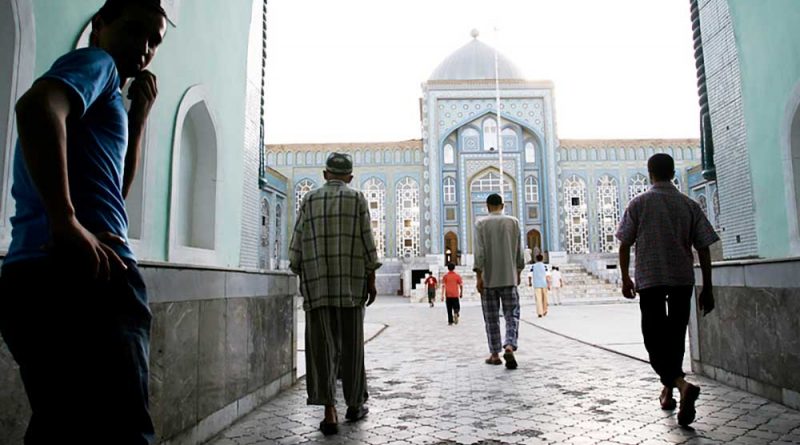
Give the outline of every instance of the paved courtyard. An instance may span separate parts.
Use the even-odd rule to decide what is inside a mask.
[[[443,303],[432,309],[423,304],[409,304],[387,296],[367,310],[367,323],[388,326],[366,345],[371,412],[365,420],[354,424],[342,423],[338,436],[324,437],[317,429],[322,416],[322,408],[307,406],[304,380],[246,417],[209,443],[218,445],[327,443],[331,444],[537,444],[554,443],[577,444],[800,444],[800,412],[703,378],[694,378],[702,387],[694,430],[678,427],[674,412],[663,412],[657,402],[660,384],[648,364],[540,329],[533,306],[528,301],[523,305],[518,358],[521,367],[514,371],[482,363],[488,353],[480,307],[472,303],[463,308],[461,324],[448,327]],[[569,307],[553,307],[550,317],[567,316]],[[619,306],[613,310],[612,323],[620,323]],[[344,421],[345,403],[339,402],[340,421]],[[557,323],[551,323],[548,329],[557,332]]]

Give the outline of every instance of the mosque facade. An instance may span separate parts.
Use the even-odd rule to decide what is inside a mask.
[[[265,145],[265,175],[278,185],[283,177],[286,183],[262,190],[262,210],[273,215],[278,205],[286,219],[264,224],[262,244],[274,246],[262,254],[261,264],[279,267],[287,255],[286,244],[300,200],[308,191],[322,184],[325,158],[331,151],[349,153],[354,161],[354,179],[351,185],[364,193],[370,203],[375,238],[386,264],[397,262],[413,268],[444,264],[449,261],[469,267],[473,257],[472,227],[486,213],[485,198],[491,193],[503,193],[507,213],[522,222],[524,246],[532,253],[575,256],[615,252],[619,246],[613,235],[626,204],[649,186],[645,161],[655,153],[668,153],[676,160],[676,187],[688,193],[688,170],[700,163],[700,142],[693,139],[627,140],[563,140],[558,138],[553,81],[529,81],[513,62],[499,53],[495,76],[495,50],[474,35],[472,40],[442,61],[422,87],[420,139],[392,142]],[[496,95],[496,82],[500,92],[499,111]],[[502,143],[502,165],[497,143]]]

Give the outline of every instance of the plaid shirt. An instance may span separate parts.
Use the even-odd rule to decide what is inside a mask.
[[[698,250],[707,247],[720,239],[698,204],[693,200],[680,192],[670,183],[657,183],[629,203],[618,229],[616,236],[622,243],[635,246],[635,287],[640,290],[658,286],[673,286],[694,285],[692,245]]]
[[[303,199],[297,218],[290,249],[290,269],[301,277],[300,291],[304,298],[304,309],[309,310],[321,307],[359,307],[365,304],[367,296],[367,276],[380,267],[371,227],[370,215],[367,201],[363,194],[339,180],[330,180],[325,185],[308,193]]]

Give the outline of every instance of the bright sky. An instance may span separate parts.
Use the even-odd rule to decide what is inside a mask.
[[[268,143],[374,142],[421,138],[418,105],[422,84],[444,58],[471,40],[470,31],[477,27],[484,42],[497,48],[519,66],[530,80],[548,79],[554,81],[558,138],[673,138],[698,137],[698,107],[688,0],[657,0],[270,0],[268,6],[266,119]]]

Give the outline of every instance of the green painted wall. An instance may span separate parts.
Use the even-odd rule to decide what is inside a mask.
[[[791,93],[800,78],[800,1],[794,0],[772,0],[764,1],[742,0],[729,0],[730,9],[740,61],[743,101],[751,169],[752,173],[759,245],[759,256],[769,258],[789,256],[791,254],[785,196],[785,182],[783,174],[780,131],[786,108]]]
[[[217,121],[221,144],[218,148],[221,173],[217,184],[222,192],[217,215],[218,234],[217,245],[221,266],[238,267],[240,245],[243,165],[242,152],[244,140],[247,49],[252,0],[192,0],[182,2],[177,28],[170,26],[163,44],[150,68],[158,78],[159,96],[150,116],[148,129],[150,142],[147,163],[149,169],[144,213],[145,237],[137,250],[140,259],[164,261],[167,257],[168,225],[172,146],[176,115],[181,99],[188,88],[197,84],[204,84],[209,92],[210,107]],[[74,48],[76,41],[92,15],[103,2],[99,0],[33,0],[36,29],[36,75],[43,73],[58,56]]]

